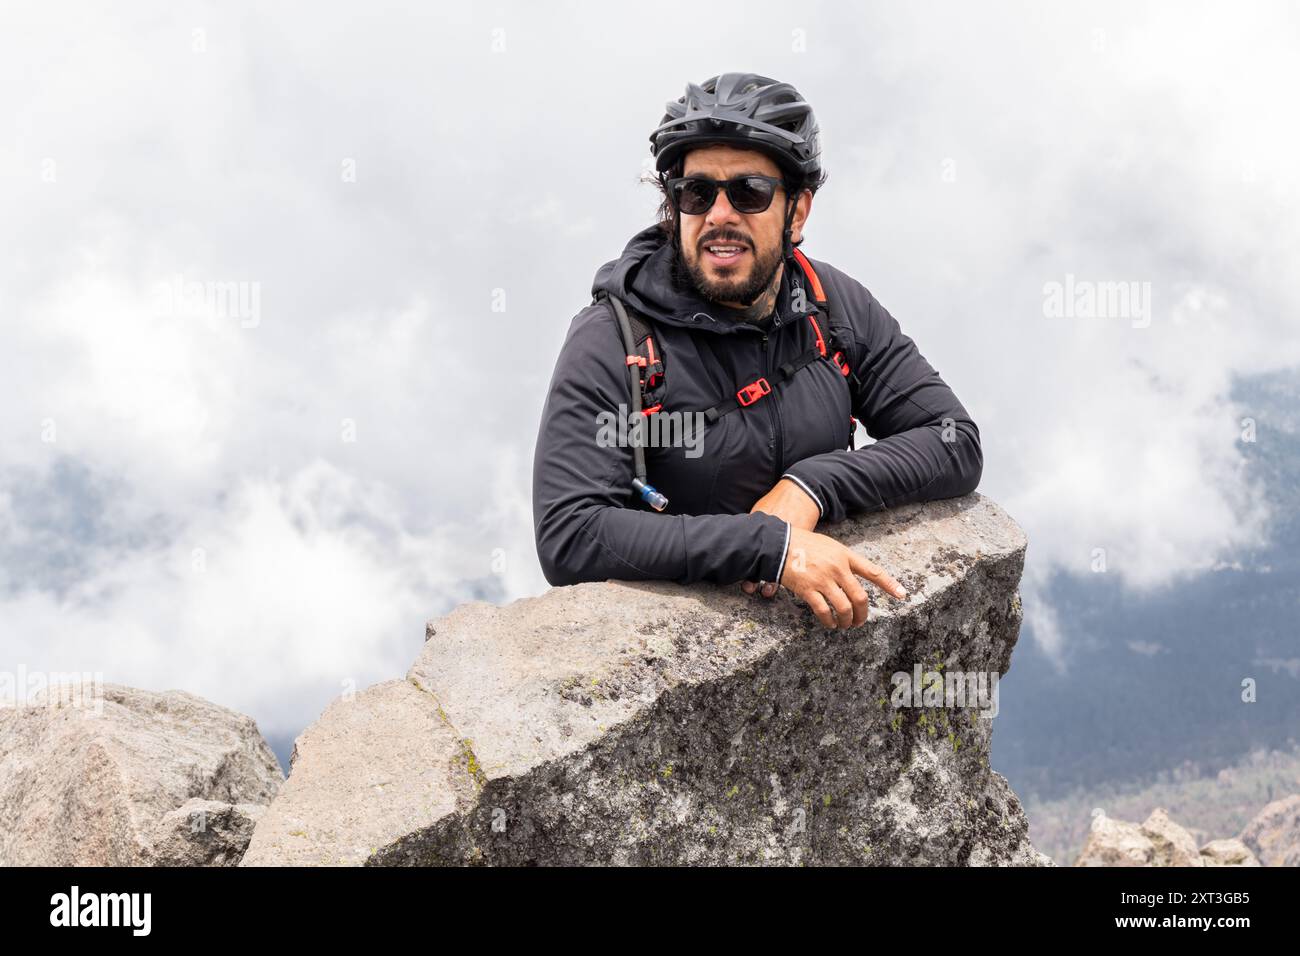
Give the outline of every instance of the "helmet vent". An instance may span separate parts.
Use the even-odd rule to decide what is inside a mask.
[[[650,137],[658,171],[670,169],[686,151],[697,146],[724,143],[765,152],[787,171],[802,178],[815,179],[821,174],[819,132],[811,107],[792,85],[754,74],[731,73],[709,78],[699,85],[688,82],[685,95],[668,103],[666,113]]]

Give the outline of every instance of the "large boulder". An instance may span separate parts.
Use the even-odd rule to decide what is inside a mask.
[[[1293,795],[1267,804],[1245,827],[1240,835],[1240,840],[1256,855],[1263,866],[1300,866],[1300,795]]]
[[[469,603],[430,625],[424,649],[406,677],[336,702],[297,741],[290,777],[257,826],[242,865],[317,863],[386,865],[678,863],[1052,865],[1031,846],[1019,801],[988,760],[998,677],[1007,672],[1021,622],[1018,588],[1026,545],[1021,529],[989,499],[973,495],[861,517],[830,529],[833,535],[894,573],[910,593],[905,603],[878,594],[868,624],[847,632],[829,632],[785,592],[770,601],[729,587],[609,582],[558,588],[504,607]],[[984,689],[986,696],[948,706],[941,692],[945,674],[950,689]],[[932,693],[910,701],[904,695],[918,677]]]
[[[16,706],[0,707],[0,865],[234,865],[242,857],[256,820],[283,782],[280,766],[250,718],[179,690],[159,693],[105,684],[66,696],[57,689]]]

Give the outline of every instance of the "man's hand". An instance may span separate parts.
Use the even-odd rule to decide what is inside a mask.
[[[908,596],[899,583],[881,568],[830,537],[800,528],[792,528],[785,564],[780,583],[792,591],[810,607],[817,618],[825,627],[842,629],[861,625],[868,620],[869,598],[858,577],[866,578],[900,600]]]
[[[814,500],[795,482],[783,478],[751,508],[751,512],[766,512],[787,521],[791,526],[792,538],[794,529],[814,530],[820,517],[820,510]],[[779,586],[776,582],[764,583],[761,589],[762,596],[769,598],[774,596]],[[753,594],[758,586],[755,582],[746,581],[741,586],[745,593]]]

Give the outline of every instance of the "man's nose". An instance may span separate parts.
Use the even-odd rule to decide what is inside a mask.
[[[737,223],[741,221],[741,215],[731,205],[725,189],[719,189],[713,205],[707,214],[706,225],[710,226],[727,223]]]

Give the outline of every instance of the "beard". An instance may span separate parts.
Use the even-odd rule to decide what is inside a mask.
[[[693,259],[687,259],[679,241],[675,243],[679,270],[685,276],[698,294],[707,301],[723,304],[728,303],[738,303],[747,307],[752,305],[769,290],[781,264],[781,251],[779,246],[765,251],[746,243],[751,252],[751,261],[747,273],[723,278],[711,278],[706,272],[701,262],[702,254],[697,252]]]

